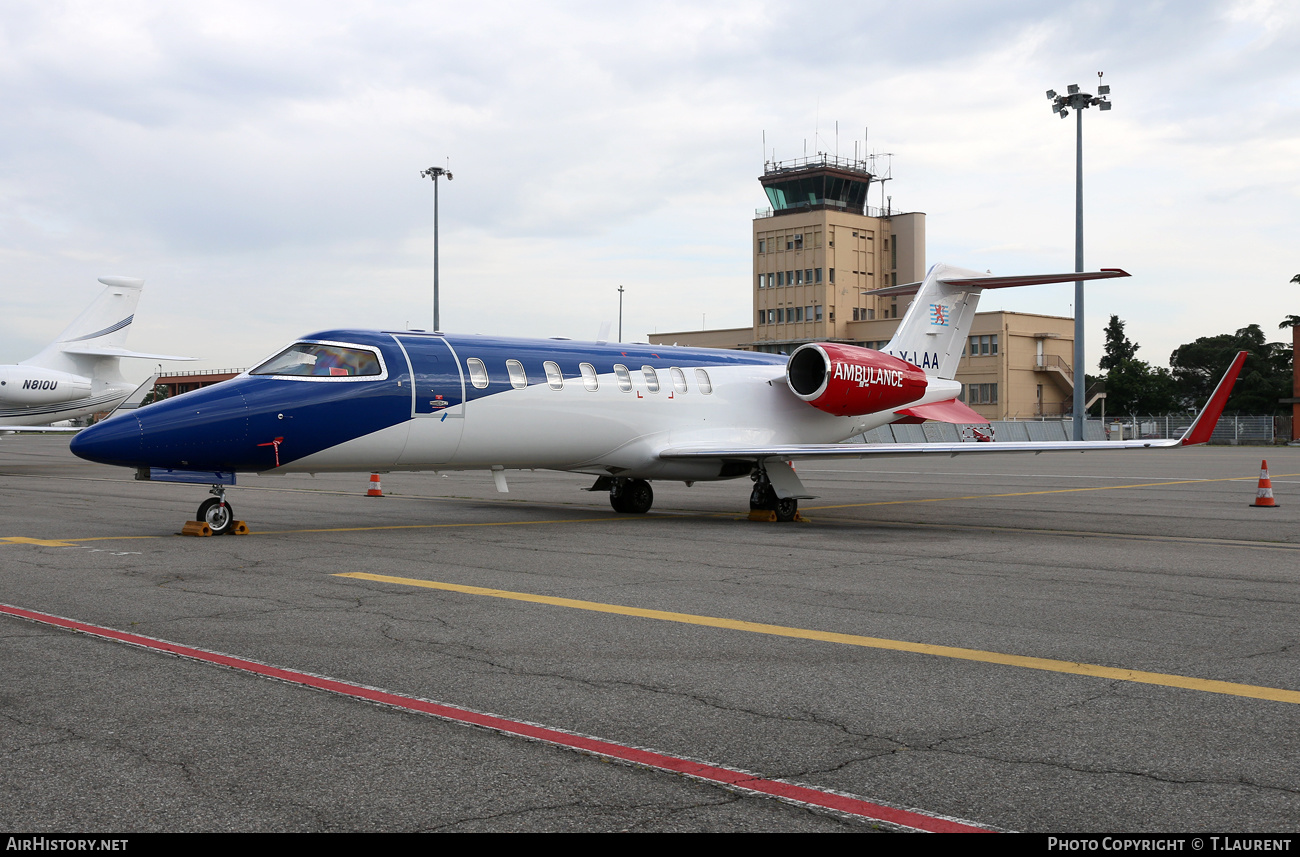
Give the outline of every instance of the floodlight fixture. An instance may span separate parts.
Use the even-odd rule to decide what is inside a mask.
[[[1067,94],[1059,95],[1053,90],[1047,91],[1054,113],[1064,120],[1072,108],[1075,112],[1077,122],[1076,141],[1076,215],[1075,268],[1078,273],[1083,271],[1083,256],[1082,121],[1083,109],[1096,105],[1100,110],[1109,111],[1113,105],[1109,102],[1110,87],[1100,83],[1102,73],[1098,72],[1099,84],[1096,96],[1081,91],[1079,85],[1073,83],[1067,87]],[[1074,335],[1073,410],[1073,440],[1083,440],[1085,391],[1084,322],[1084,281],[1076,281],[1074,309],[1075,316]]]

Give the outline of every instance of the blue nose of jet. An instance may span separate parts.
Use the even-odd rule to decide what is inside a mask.
[[[142,446],[142,430],[138,419],[132,414],[121,414],[90,427],[76,434],[71,441],[70,448],[75,455],[90,461],[106,464],[135,467],[145,464]]]

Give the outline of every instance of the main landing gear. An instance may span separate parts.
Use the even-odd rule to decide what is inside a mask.
[[[798,507],[798,500],[794,498],[779,498],[772,486],[765,469],[758,467],[750,477],[755,483],[750,496],[750,511],[770,511],[774,513],[777,521],[782,522],[790,522],[796,519]]]
[[[653,491],[649,482],[639,479],[615,478],[609,489],[611,507],[618,513],[643,514],[649,511],[653,503]]]
[[[214,497],[207,499],[199,506],[196,519],[208,525],[214,535],[222,535],[230,532],[235,524],[233,509],[226,500],[224,486],[214,484],[209,491]]]

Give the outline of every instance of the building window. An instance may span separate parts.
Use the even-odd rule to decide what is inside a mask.
[[[855,307],[853,310],[852,321],[859,321],[860,309]]]
[[[526,388],[528,385],[527,376],[521,361],[511,359],[506,361],[506,365],[510,381],[513,387],[517,389]]]
[[[773,288],[775,284],[775,279],[776,275],[770,272],[766,274],[767,278],[767,288]]]
[[[814,273],[813,269],[806,269],[804,272],[804,282],[808,284],[813,284],[813,277]]]
[[[823,307],[820,305],[815,305],[815,321],[821,322],[823,318]]]
[[[796,270],[795,273],[795,284],[800,285],[804,284],[804,270]]]
[[[595,369],[593,365],[589,363],[581,363],[579,368],[581,373],[585,389],[589,391],[598,391],[598,377]]]
[[[757,321],[758,325],[764,325],[765,323],[766,315],[765,310],[757,310]]]
[[[815,278],[814,282],[818,284],[822,283],[822,268],[818,268],[814,269],[815,274]]]
[[[785,276],[784,272],[776,272],[776,286],[781,287],[785,285]]]
[[[794,307],[788,311],[794,313],[794,322],[803,322],[803,316],[802,307]]]
[[[758,253],[762,255],[765,251],[765,239],[758,239]]]
[[[803,250],[803,235],[801,234],[794,235],[793,245],[794,245],[793,249],[798,250]]]
[[[794,275],[794,271],[786,271],[786,286],[795,285]]]
[[[544,368],[548,384],[554,390],[563,390],[563,375],[557,363],[547,360],[544,364]]]
[[[981,335],[969,337],[969,352],[972,357],[983,356],[994,356],[998,355],[998,335]]]
[[[614,368],[620,390],[625,392],[632,391],[633,387],[629,371],[625,365],[615,363]]]
[[[830,284],[835,284],[835,268],[828,268],[828,278]]]
[[[469,372],[472,385],[477,388],[481,389],[485,388],[489,385],[489,381],[486,369],[482,360],[477,358],[470,358],[466,361]]]
[[[998,383],[969,384],[969,393],[968,404],[998,404]]]

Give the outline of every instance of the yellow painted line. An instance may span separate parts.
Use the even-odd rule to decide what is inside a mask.
[[[871,522],[873,526],[885,528],[949,530],[992,533],[1008,533],[1083,538],[1126,540],[1219,547],[1241,547],[1249,549],[1292,551],[1300,551],[1300,543],[1196,537],[1165,536],[1135,533],[1125,533],[1039,528],[1010,527],[994,525],[972,525],[881,520]],[[861,519],[841,517],[819,517],[818,520],[855,524],[863,524]]]
[[[531,521],[516,521],[367,526],[361,527],[298,529],[278,531],[251,531],[246,535],[259,535],[342,532],[354,532],[443,528],[526,526],[554,524],[670,520],[689,516],[669,513],[650,516],[614,516]],[[26,544],[49,547],[69,547],[78,542],[113,540],[149,539],[168,538],[160,535],[132,535],[124,536],[81,537],[56,540],[47,540],[22,537],[0,537],[0,544]]]
[[[388,525],[341,528],[302,529],[279,531],[262,531],[250,532],[250,535],[345,532],[356,532],[378,530],[396,530],[442,528],[528,526],[554,524],[612,522],[643,520],[665,520],[675,516],[611,516],[605,517],[593,517],[577,519],[567,519],[528,521],[516,521],[404,525]]]
[[[73,546],[70,540],[50,540],[36,539],[21,537],[7,537],[0,539],[2,542],[14,544],[28,544],[49,547],[68,547]]]
[[[433,589],[591,611],[769,635],[920,654],[1115,680],[1171,687],[1296,704],[1300,704],[1300,691],[1166,674],[947,646],[941,646],[698,615],[664,611],[426,580],[354,572],[336,574],[335,576]]]
[[[1126,489],[1223,482],[1256,481],[1258,477],[1241,477],[1171,481],[1109,486],[1096,486],[1023,492],[915,499],[871,502],[825,506],[813,506],[805,507],[807,511],[875,506],[912,504],[1015,497],[1094,491],[1122,490]],[[1283,474],[1276,478],[1291,478],[1300,474]]]

